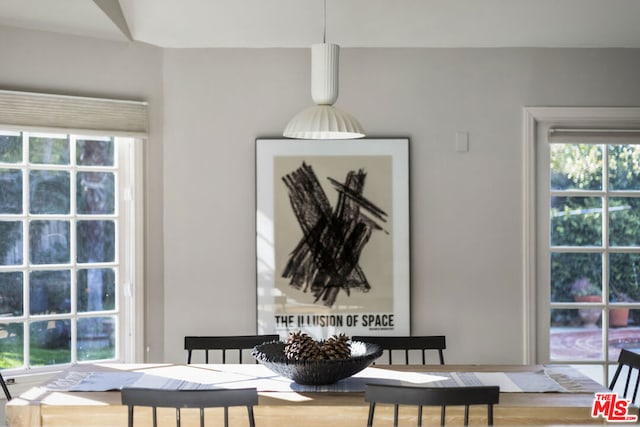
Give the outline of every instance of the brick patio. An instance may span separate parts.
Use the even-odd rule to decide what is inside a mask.
[[[589,328],[581,327],[552,327],[550,337],[550,346],[551,360],[556,361],[581,361],[598,360],[602,359],[602,329],[598,327]],[[640,327],[622,327],[609,329],[609,361],[616,361],[621,348],[632,350],[640,351]]]

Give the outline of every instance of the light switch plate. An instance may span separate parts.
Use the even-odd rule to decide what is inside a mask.
[[[457,131],[456,134],[456,151],[459,152],[468,152],[469,150],[469,133],[465,131]]]

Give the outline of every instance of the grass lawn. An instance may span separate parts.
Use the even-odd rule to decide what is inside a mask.
[[[35,366],[41,366],[70,363],[71,359],[71,353],[69,349],[51,349],[32,347],[30,354],[30,365]],[[4,369],[9,368],[14,368],[23,366],[23,361],[22,344],[18,346],[15,345],[7,346],[0,345],[0,368]],[[93,350],[89,352],[79,352],[78,356],[78,360],[83,361],[113,359],[115,356],[115,348],[112,347],[103,349]],[[17,346],[20,350],[20,352],[15,351]]]

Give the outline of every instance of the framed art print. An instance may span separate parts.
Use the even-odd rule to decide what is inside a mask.
[[[410,335],[409,176],[408,139],[303,140],[289,139],[257,139],[256,144],[256,193],[257,309],[258,333],[279,333],[284,339],[290,332],[303,331],[317,339],[325,339],[335,334],[360,335]]]

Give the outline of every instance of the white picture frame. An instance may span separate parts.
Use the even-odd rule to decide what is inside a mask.
[[[410,245],[409,222],[409,142],[407,138],[328,140],[256,139],[256,248],[257,270],[257,330],[259,334],[278,333],[284,340],[290,332],[302,331],[319,340],[341,333],[348,335],[410,335]]]

